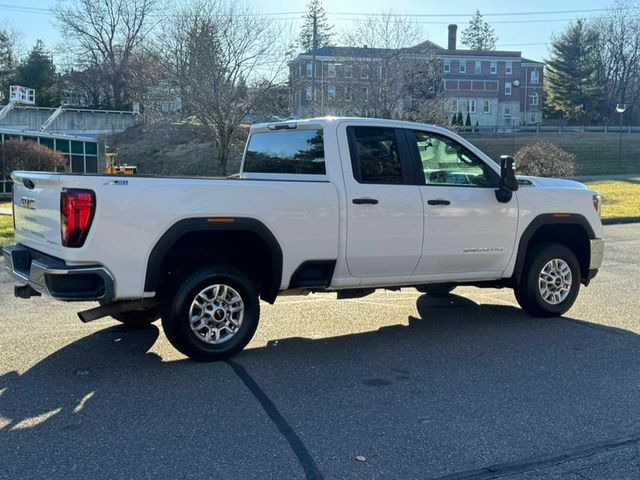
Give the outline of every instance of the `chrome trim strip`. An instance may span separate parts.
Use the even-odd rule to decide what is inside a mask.
[[[589,270],[599,269],[602,265],[604,253],[604,239],[596,239],[590,239],[590,249],[591,253],[590,258],[590,263]]]

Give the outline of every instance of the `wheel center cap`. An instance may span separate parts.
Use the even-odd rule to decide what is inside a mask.
[[[559,287],[561,286],[562,282],[563,281],[559,278],[556,278],[555,281],[555,285]]]
[[[218,321],[224,319],[225,315],[225,311],[221,309],[217,309],[213,314],[213,318]]]

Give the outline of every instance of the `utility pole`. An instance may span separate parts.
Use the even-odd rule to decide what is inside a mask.
[[[316,116],[316,61],[317,39],[317,12],[313,11],[313,26],[312,49],[312,66],[313,64],[312,73],[312,116]]]

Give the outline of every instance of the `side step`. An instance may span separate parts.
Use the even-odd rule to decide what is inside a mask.
[[[84,311],[78,313],[78,316],[83,323],[87,323],[104,317],[119,313],[140,310],[147,310],[158,306],[161,303],[155,299],[144,299],[142,300],[138,300],[115,302]]]

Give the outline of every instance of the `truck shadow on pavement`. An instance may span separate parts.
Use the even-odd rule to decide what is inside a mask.
[[[134,332],[115,326],[85,337],[48,357],[19,376],[15,371],[0,377],[0,478],[189,478],[294,478],[347,477],[358,474],[370,478],[432,477],[552,453],[640,433],[638,409],[640,402],[640,339],[635,333],[572,319],[535,319],[510,306],[480,305],[452,294],[443,298],[418,297],[419,318],[410,317],[408,325],[397,325],[370,332],[323,339],[287,338],[242,353],[229,362],[202,364],[185,360],[166,362],[149,350],[160,337],[157,326]],[[358,454],[367,458],[365,464],[354,460]]]

